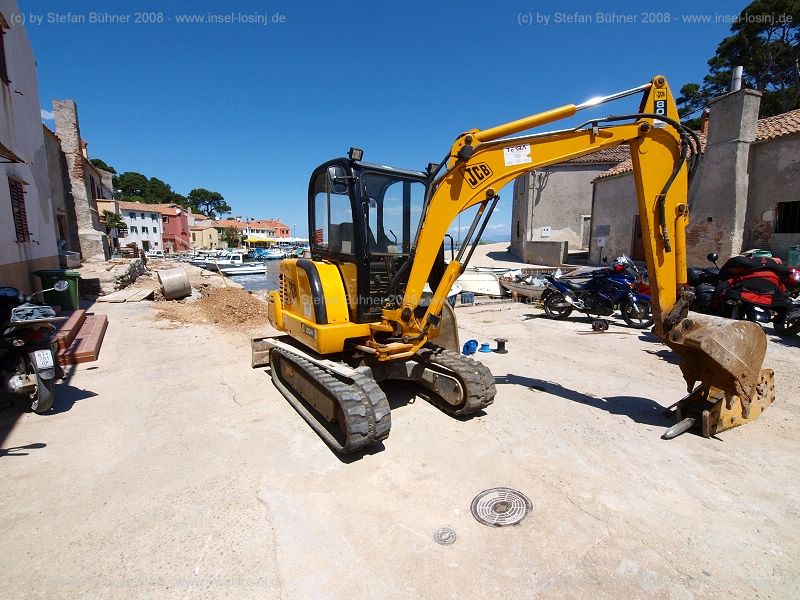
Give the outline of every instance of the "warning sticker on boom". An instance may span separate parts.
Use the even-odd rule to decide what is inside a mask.
[[[512,146],[504,148],[504,160],[505,166],[510,166],[531,163],[532,161],[530,154],[530,144],[522,144],[524,145]]]

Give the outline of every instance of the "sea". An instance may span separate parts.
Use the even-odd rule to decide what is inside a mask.
[[[229,276],[229,279],[241,285],[248,291],[273,290],[278,289],[279,285],[279,276],[280,260],[272,260],[266,262],[267,270],[266,274],[260,274]]]

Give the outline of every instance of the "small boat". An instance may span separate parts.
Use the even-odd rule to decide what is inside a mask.
[[[241,265],[233,266],[221,266],[219,270],[227,276],[262,274],[266,273],[268,269],[267,265],[265,263],[255,262],[248,262]]]
[[[268,260],[281,259],[285,257],[286,255],[285,251],[281,249],[276,247],[272,247],[267,249],[265,253],[260,257]]]
[[[508,272],[510,269],[497,270],[486,268],[468,268],[460,276],[455,282],[461,287],[463,291],[475,294],[499,297],[504,295],[503,289],[499,282],[499,277]]]
[[[455,283],[448,292],[446,300],[450,305],[454,307],[459,294],[463,290],[459,284]],[[420,300],[420,306],[426,306],[430,303],[433,293],[428,283],[426,283],[423,288],[422,296]]]
[[[499,284],[506,290],[513,295],[536,300],[540,299],[547,286],[534,283],[534,284],[523,281],[515,281],[514,279],[507,277],[503,277],[499,279]]]
[[[238,253],[230,253],[221,257],[208,259],[203,267],[208,270],[216,271],[222,268],[240,266],[244,264],[243,255]]]

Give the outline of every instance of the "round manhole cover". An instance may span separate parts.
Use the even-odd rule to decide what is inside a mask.
[[[450,528],[444,527],[436,530],[433,537],[434,541],[441,545],[451,545],[457,540],[457,536],[454,530]]]
[[[471,505],[471,512],[478,521],[489,526],[499,527],[517,524],[528,515],[532,508],[530,500],[521,492],[508,488],[500,487],[483,491],[474,498]]]

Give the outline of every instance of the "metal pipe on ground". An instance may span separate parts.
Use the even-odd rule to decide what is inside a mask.
[[[181,268],[173,268],[169,269],[157,271],[156,272],[165,299],[172,300],[184,298],[191,295],[191,286],[186,272]]]

